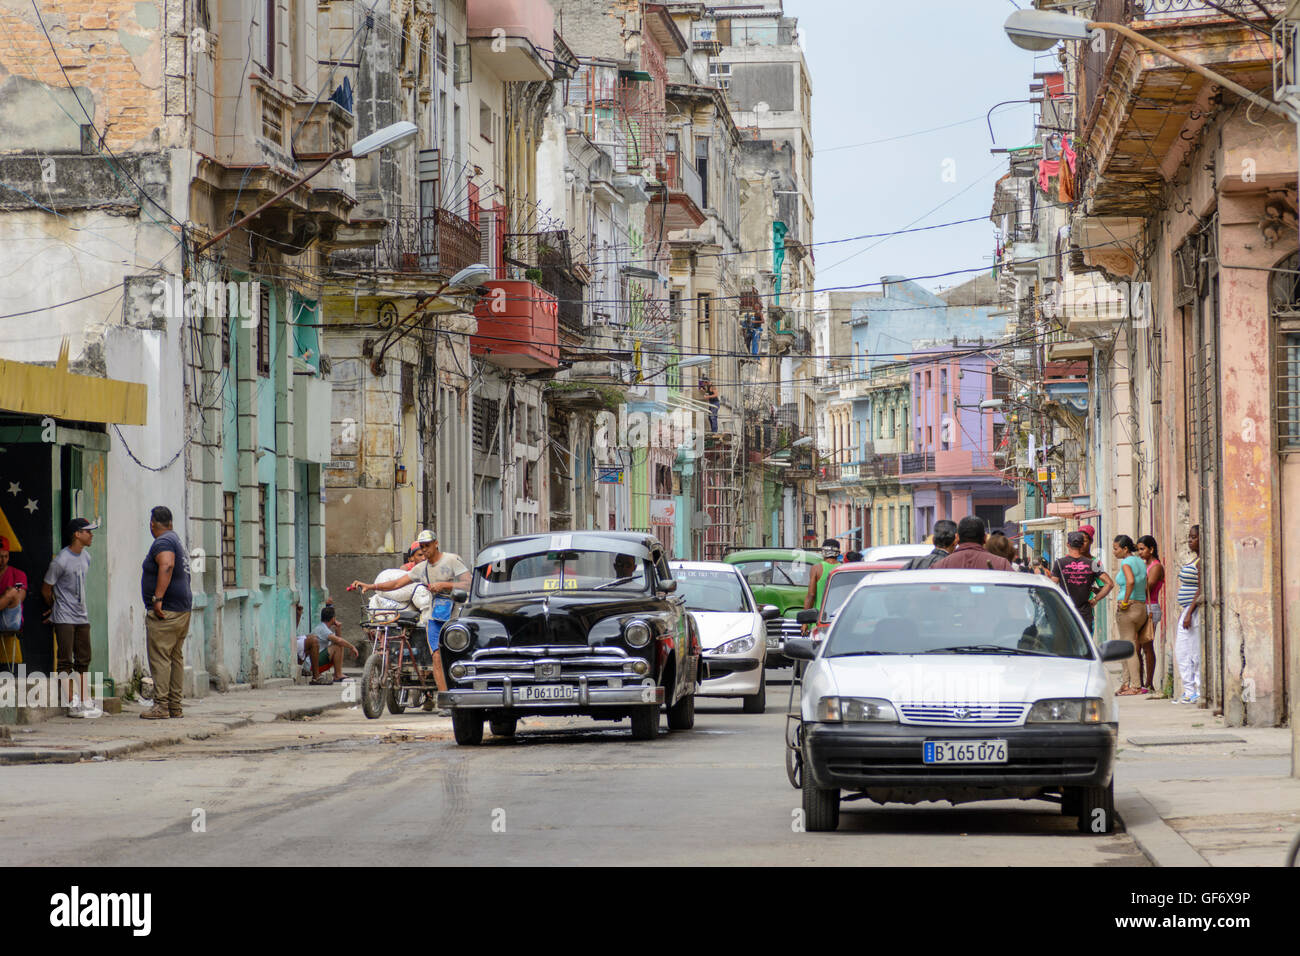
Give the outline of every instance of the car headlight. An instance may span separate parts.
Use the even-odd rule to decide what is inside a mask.
[[[623,635],[626,642],[629,646],[638,648],[646,646],[650,642],[653,632],[647,622],[639,620],[634,620],[625,625]]]
[[[475,673],[475,667],[458,662],[451,665],[448,672],[453,679],[460,679],[466,677],[472,677]]]
[[[751,634],[724,643],[712,649],[709,653],[723,655],[747,653],[752,650],[756,643],[755,637]]]
[[[649,663],[645,660],[640,658],[636,658],[624,664],[625,670],[637,675],[643,675],[649,672]]]
[[[1096,698],[1084,699],[1046,699],[1035,702],[1026,719],[1026,723],[1102,723],[1104,709],[1103,700]]]
[[[461,624],[452,624],[442,629],[439,640],[441,644],[451,651],[458,652],[465,650],[469,646],[471,639],[471,632],[467,627]]]
[[[844,697],[821,697],[817,704],[817,720],[821,722],[898,722],[897,712],[891,702],[883,699]]]

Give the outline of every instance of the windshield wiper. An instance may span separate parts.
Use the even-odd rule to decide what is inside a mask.
[[[869,656],[878,655],[889,655],[901,653],[902,652],[874,650],[863,650],[859,651],[852,651],[823,655],[827,657]]]
[[[620,584],[629,583],[639,575],[632,575],[625,577],[611,580],[590,589],[590,590],[597,591]]]
[[[928,654],[947,653],[962,653],[1015,654],[1034,656],[1056,656],[1047,652],[1037,651],[1015,647],[991,644],[972,644],[945,647],[928,650],[922,653]]]

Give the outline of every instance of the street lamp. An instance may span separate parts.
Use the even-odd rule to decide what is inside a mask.
[[[335,151],[316,168],[267,201],[196,248],[195,255],[199,254],[248,222],[293,191],[316,176],[336,160],[346,158],[361,158],[386,147],[392,147],[407,142],[417,134],[418,128],[413,122],[401,121],[376,131],[360,140],[350,147]]]
[[[1047,10],[1026,9],[1013,12],[1004,23],[1004,29],[1011,41],[1019,47],[1036,52],[1048,50],[1061,40],[1088,40],[1099,30],[1116,33],[1172,60],[1213,82],[1228,89],[1257,106],[1293,121],[1300,121],[1300,115],[1171,50],[1141,33],[1121,24],[1105,21],[1090,21],[1078,16]]]

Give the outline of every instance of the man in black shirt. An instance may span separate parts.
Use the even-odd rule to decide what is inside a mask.
[[[930,568],[938,561],[952,553],[956,545],[957,526],[955,522],[945,519],[941,519],[935,523],[932,535],[932,542],[935,548],[931,553],[913,558],[905,565],[904,570],[926,569]]]
[[[142,566],[142,597],[148,609],[145,617],[148,657],[155,688],[153,709],[140,714],[145,719],[182,718],[183,658],[183,644],[188,632],[192,603],[186,552],[178,536],[172,529],[172,512],[163,505],[151,509],[149,526],[153,541]]]

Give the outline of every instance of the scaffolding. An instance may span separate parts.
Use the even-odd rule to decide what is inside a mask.
[[[742,491],[740,459],[742,445],[738,435],[728,431],[714,431],[706,435],[701,473],[704,519],[703,560],[720,561],[738,542],[738,517]]]

